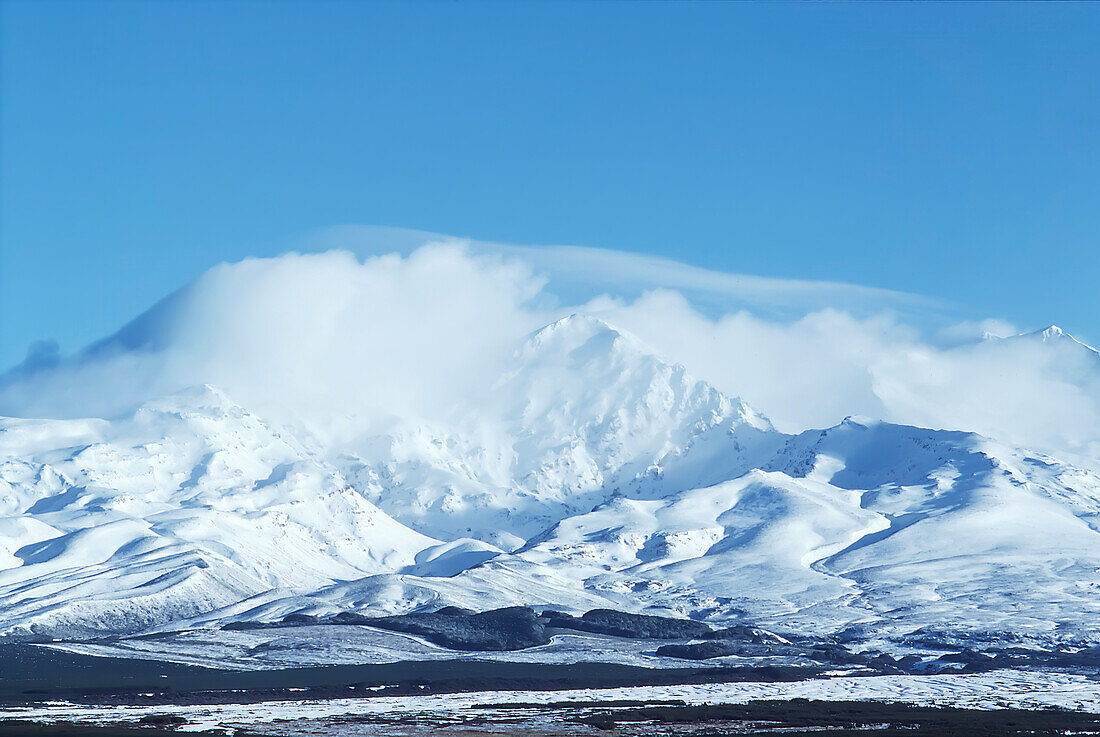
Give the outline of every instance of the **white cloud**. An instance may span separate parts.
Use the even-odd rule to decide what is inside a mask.
[[[834,424],[850,414],[933,428],[968,430],[1028,446],[1086,453],[1100,442],[1100,355],[1071,340],[1048,342],[1027,337],[974,341],[944,349],[888,314],[859,318],[838,310],[815,311],[789,323],[763,320],[745,311],[708,319],[676,292],[656,291],[631,302],[602,297],[586,307],[638,336],[726,392],[737,394],[770,416],[779,428],[791,432]],[[955,335],[972,334],[973,324],[955,330]]]
[[[313,425],[355,431],[375,430],[395,416],[441,420],[489,386],[522,336],[569,311],[588,311],[629,332],[728,393],[739,395],[787,431],[827,426],[853,414],[930,427],[971,430],[1035,447],[1094,453],[1100,446],[1100,356],[1069,340],[974,340],[979,334],[1015,331],[998,321],[977,321],[930,332],[911,321],[898,306],[920,304],[904,295],[872,293],[877,309],[844,309],[816,304],[866,298],[863,288],[721,275],[640,257],[589,250],[498,248],[450,243],[409,249],[409,254],[359,258],[346,251],[288,255],[219,266],[152,309],[111,338],[57,364],[54,356],[9,374],[0,391],[0,413],[28,416],[110,416],[139,402],[190,385],[212,382],[248,407],[309,420]],[[563,306],[554,280],[572,269],[596,284],[598,270],[611,271],[601,296],[585,295],[582,307]],[[714,302],[701,309],[698,290],[722,290],[765,307],[714,311]],[[557,260],[552,270],[538,266],[552,256],[578,260],[573,268]],[[790,319],[767,313],[776,304],[799,313]],[[648,291],[638,284],[666,283]]]
[[[633,298],[650,289],[674,289],[692,297],[693,301],[720,312],[743,308],[787,317],[827,307],[867,314],[884,310],[926,314],[943,312],[947,305],[933,298],[897,291],[837,282],[774,278],[722,272],[694,266],[666,258],[631,252],[576,246],[525,246],[494,243],[401,228],[347,225],[324,229],[300,239],[294,246],[301,250],[338,248],[364,256],[393,252],[407,254],[427,243],[457,243],[476,255],[491,255],[518,259],[546,277],[555,293],[578,302],[606,291]]]
[[[68,416],[87,414],[101,416],[123,411],[135,403],[190,385],[211,382],[247,406],[286,410],[320,421],[353,414],[370,423],[384,422],[389,416],[439,416],[496,368],[521,336],[539,326],[541,318],[523,308],[543,285],[523,264],[492,258],[473,258],[456,246],[429,246],[406,257],[380,256],[361,262],[347,252],[286,256],[218,266],[85,354],[0,392],[0,411],[25,415]]]
[[[991,318],[982,320],[972,321],[968,320],[950,324],[939,329],[936,334],[938,344],[948,347],[970,344],[990,338],[1006,338],[1017,334],[1021,331],[1009,322],[998,319]]]
[[[868,368],[882,356],[912,342],[915,332],[884,315],[861,319],[837,310],[820,310],[788,323],[768,321],[743,311],[711,319],[697,312],[681,294],[666,290],[650,292],[630,304],[606,298],[593,301],[587,307],[617,326],[637,335],[664,354],[687,365],[693,372],[727,392],[738,395],[770,416],[779,428],[791,431],[834,424],[848,415],[882,416],[884,411],[880,398],[874,392]]]

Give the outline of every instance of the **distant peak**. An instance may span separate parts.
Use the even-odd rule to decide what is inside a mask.
[[[569,315],[551,323],[536,331],[533,335],[546,334],[569,330],[606,331],[621,334],[618,330],[602,319],[584,313],[573,313]]]
[[[853,427],[863,429],[867,429],[878,423],[875,419],[867,416],[859,415],[849,415],[842,420],[836,427]]]
[[[226,393],[216,386],[207,383],[187,387],[168,395],[144,404],[142,408],[160,412],[172,412],[202,410],[223,410],[230,407],[236,406]]]
[[[188,397],[207,402],[211,402],[221,404],[231,404],[232,402],[224,391],[218,387],[208,383],[205,383],[180,390],[176,395],[182,397]]]
[[[601,337],[610,345],[629,337],[599,318],[579,313],[574,313],[549,324],[531,333],[525,342],[526,350],[559,350],[568,345],[574,346],[586,343],[594,338]]]
[[[623,332],[599,318],[584,313],[574,313],[549,324],[529,335],[517,353],[520,359],[540,361],[548,358],[553,363],[564,359],[576,368],[586,365],[627,362],[652,362],[656,365],[679,366],[663,358],[656,351],[632,334]]]
[[[1029,337],[1046,341],[1067,339],[1079,342],[1069,333],[1065,331],[1058,325],[1052,324],[1044,328],[1023,334],[1019,337]]]
[[[1067,332],[1057,325],[1052,324],[1044,328],[1031,332],[1018,335],[1014,339],[1027,339],[1041,341],[1045,343],[1055,343],[1063,345],[1075,345],[1087,350],[1093,354],[1100,354],[1100,351],[1090,345],[1079,340],[1071,334]]]

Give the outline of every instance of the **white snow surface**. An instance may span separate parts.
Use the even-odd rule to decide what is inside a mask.
[[[146,404],[121,417],[78,420],[0,419],[0,635],[68,639],[208,627],[242,619],[273,620],[291,613],[395,613],[454,604],[480,610],[521,603],[580,611],[599,606],[703,618],[718,623],[748,620],[779,631],[854,634],[867,641],[918,632],[960,633],[999,640],[1100,642],[1100,475],[1091,469],[975,435],[851,419],[831,428],[787,436],[738,399],[723,394],[604,322],[578,315],[551,324],[525,339],[488,400],[459,412],[448,423],[404,421],[385,433],[332,446],[303,427],[275,424],[239,405],[214,386],[202,386]]]

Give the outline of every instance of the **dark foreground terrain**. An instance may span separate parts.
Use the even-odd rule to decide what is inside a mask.
[[[435,721],[419,716],[334,717],[325,719],[300,719],[243,726],[229,732],[238,736],[259,735],[346,737],[356,735],[477,737],[495,735],[556,736],[600,734],[634,737],[661,735],[695,737],[730,735],[819,735],[824,732],[833,737],[912,737],[996,737],[1074,735],[1100,735],[1100,715],[1048,710],[1039,711],[936,708],[887,703],[790,700],[738,705],[692,706],[676,703],[647,703],[627,702],[490,705],[474,707],[462,717]],[[152,716],[142,724],[99,726],[75,724],[38,724],[16,721],[0,722],[0,737],[155,737],[180,733],[177,718]],[[188,732],[192,734],[212,734],[216,732]]]
[[[540,611],[521,606],[478,612],[451,606],[430,612],[418,612],[386,617],[367,617],[350,611],[323,617],[297,613],[272,622],[244,621],[225,624],[225,630],[265,630],[304,627],[362,626],[414,635],[450,650],[491,652],[519,650],[549,644],[555,634],[582,633],[653,642],[655,655],[696,663],[729,656],[757,661],[759,665],[799,665],[809,668],[856,668],[883,675],[898,674],[976,673],[1008,668],[1062,668],[1094,672],[1100,669],[1100,646],[1095,643],[1062,643],[1055,647],[1024,647],[1013,633],[989,633],[988,640],[921,630],[898,640],[896,644],[910,650],[923,650],[924,656],[912,654],[899,657],[864,647],[857,636],[838,635],[817,638],[786,633],[781,635],[744,623],[718,629],[699,621],[594,608],[579,617],[548,609]]]
[[[1000,646],[976,651],[928,632],[921,635],[926,655],[899,657],[859,650],[844,640],[785,637],[743,624],[718,630],[699,622],[595,609],[580,616],[517,607],[480,613],[452,608],[377,619],[346,612],[325,618],[294,614],[276,622],[230,624],[226,629],[255,630],[360,626],[411,634],[456,652],[455,659],[251,670],[212,669],[164,661],[80,655],[32,644],[0,643],[0,707],[10,718],[0,721],[0,737],[128,737],[191,733],[213,723],[223,727],[213,734],[346,737],[359,734],[385,737],[604,734],[631,737],[779,734],[989,736],[1100,735],[1100,715],[1056,710],[935,708],[882,702],[773,700],[744,704],[691,705],[681,702],[565,702],[550,704],[501,703],[469,706],[475,697],[445,696],[443,712],[411,707],[417,699],[400,699],[385,713],[373,708],[337,716],[321,707],[334,699],[446,695],[500,691],[555,691],[640,686],[802,681],[841,671],[861,683],[866,676],[887,675],[918,679],[934,674],[980,673],[1009,667],[1032,673],[1052,668],[1093,679],[1100,664],[1100,649],[1094,646],[1052,651]],[[515,650],[547,644],[556,634],[570,631],[643,642],[654,654],[684,665],[661,668],[601,662],[557,664],[457,658],[458,652]],[[252,717],[239,716],[240,722],[203,720],[202,707],[256,704]],[[49,708],[69,722],[35,723],[18,717],[53,701],[77,706],[76,714]],[[265,721],[275,704],[292,707]],[[95,724],[76,721],[98,708]],[[142,707],[137,714],[125,719],[121,707]],[[737,660],[712,661],[732,654]]]
[[[821,670],[798,667],[712,667],[650,668],[610,663],[543,664],[461,660],[445,661],[411,661],[365,665],[341,665],[250,671],[220,670],[160,661],[79,655],[31,645],[0,645],[0,705],[16,706],[55,701],[92,704],[130,705],[248,703],[270,701],[417,695],[508,690],[556,690],[755,681],[760,682],[792,681],[820,675]]]
[[[914,641],[926,654],[896,657],[836,638],[781,636],[743,624],[717,630],[702,622],[599,609],[580,616],[515,607],[478,613],[451,607],[436,611],[370,619],[347,611],[325,619],[296,613],[276,622],[238,622],[222,629],[287,632],[291,627],[310,632],[304,641],[332,628],[361,627],[407,633],[455,652],[456,659],[245,670],[211,669],[164,661],[77,655],[37,645],[0,642],[0,705],[62,700],[89,703],[207,703],[280,700],[504,690],[555,690],[630,686],[802,680],[840,669],[858,675],[921,675],[943,673],[978,673],[1002,669],[1057,669],[1089,675],[1100,672],[1100,646],[1059,650],[983,645],[981,651],[928,634]],[[545,645],[557,634],[581,633],[628,642],[642,641],[652,654],[682,666],[654,668],[605,662],[545,664],[457,658],[459,653],[517,650]],[[172,633],[142,638],[171,637]]]
[[[173,734],[228,734],[245,736],[402,737],[453,737],[611,735],[626,737],[756,735],[908,736],[995,736],[1100,735],[1100,715],[1057,710],[931,708],[904,704],[852,701],[769,700],[745,704],[690,705],[679,701],[572,701],[546,704],[504,703],[458,705],[443,713],[426,710],[421,699],[412,698],[383,713],[348,713],[325,717],[324,703],[336,698],[446,694],[502,690],[559,690],[620,686],[796,680],[812,676],[803,668],[707,668],[653,669],[602,663],[559,665],[478,661],[405,662],[380,665],[338,666],[261,671],[214,670],[164,662],[76,655],[29,645],[0,646],[0,705],[12,718],[0,721],[0,737],[160,737]],[[239,721],[218,721],[219,730],[203,732],[203,705],[252,704],[263,713],[270,708],[261,702],[299,702],[277,721],[238,717]],[[96,723],[82,723],[79,711],[47,724],[18,719],[21,710],[59,701],[97,709]],[[127,720],[122,706],[145,707]]]

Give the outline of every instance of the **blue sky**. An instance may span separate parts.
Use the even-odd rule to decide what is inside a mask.
[[[398,226],[516,244],[573,244],[667,256],[704,268],[770,277],[840,281],[949,299],[961,317],[1001,317],[1027,329],[1055,321],[1086,340],[1100,341],[1100,4],[853,4],[162,2],[5,2],[2,6],[0,143],[0,367],[19,361],[31,340],[53,338],[68,352],[104,335],[217,262],[278,253],[320,228],[352,223]]]

